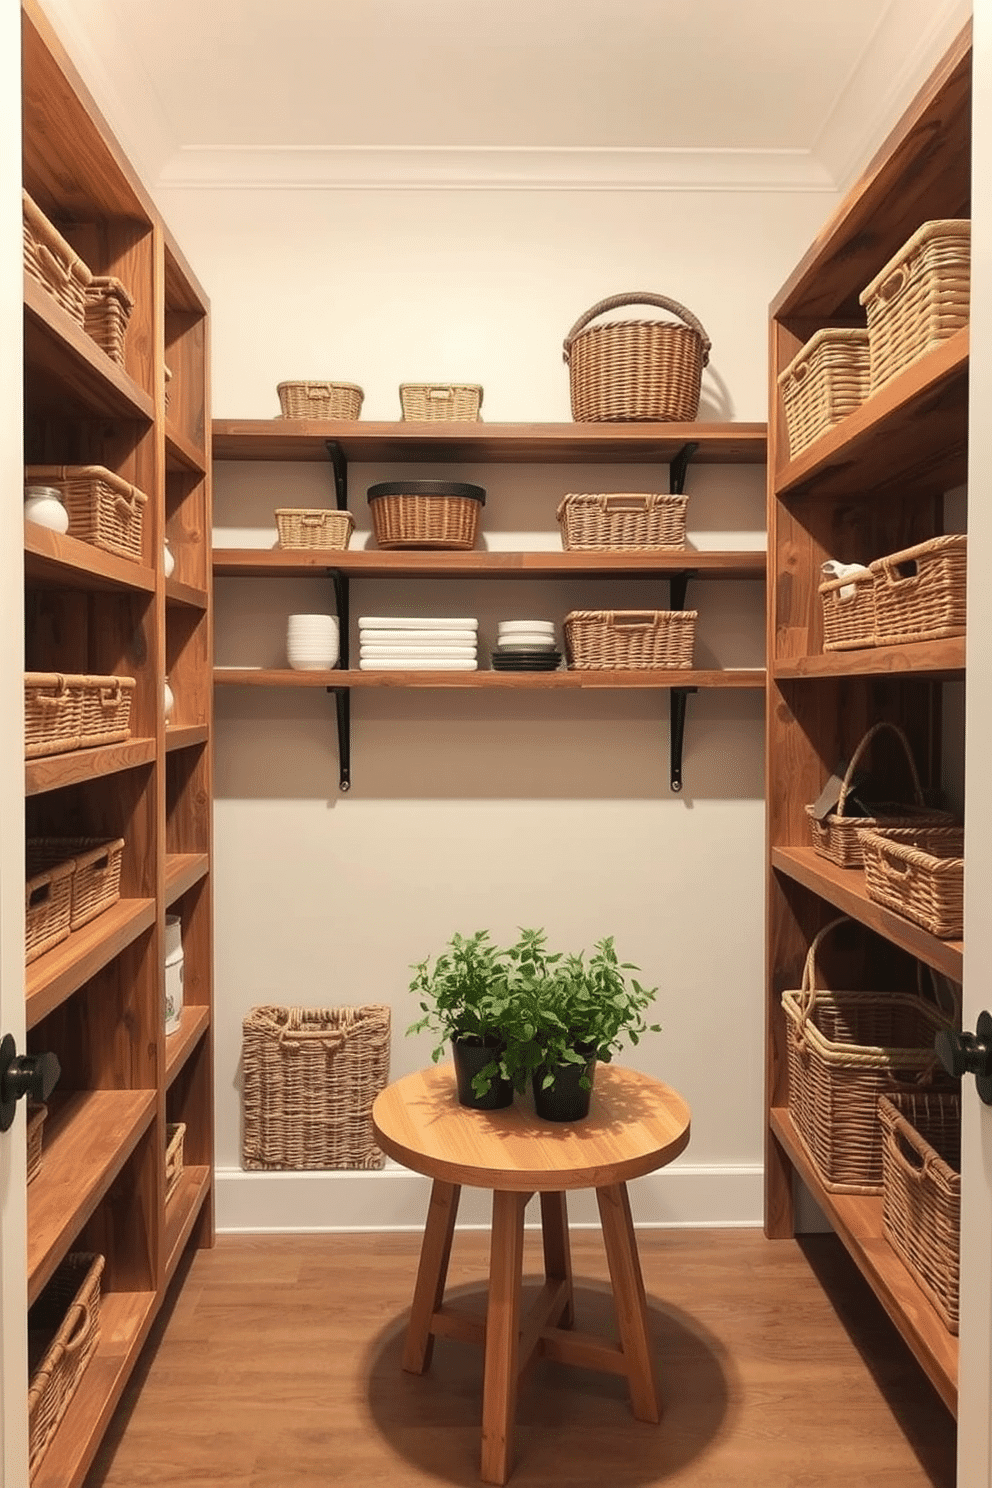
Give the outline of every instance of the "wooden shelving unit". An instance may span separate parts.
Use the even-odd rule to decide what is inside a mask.
[[[63,1070],[44,1127],[41,1169],[28,1189],[28,1290],[32,1303],[69,1252],[92,1250],[104,1255],[99,1346],[33,1480],[34,1488],[79,1488],[187,1243],[212,1244],[211,923],[211,711],[210,426],[207,396],[207,300],[34,0],[23,0],[23,175],[26,189],[95,273],[116,275],[135,301],[120,367],[30,278],[24,284],[25,464],[105,464],[146,493],[140,562],[29,524],[25,525],[26,667],[30,670],[129,675],[137,680],[126,742],[25,761],[27,834],[124,838],[120,900],[25,969],[28,1050],[56,1052]],[[178,1035],[163,1030],[165,910],[182,913],[187,1006]],[[182,1206],[165,1203],[166,1123],[178,1119],[187,1124]],[[177,697],[176,720],[167,729],[163,701],[167,673]],[[177,563],[171,579],[163,573],[166,535]],[[165,408],[165,363],[172,369],[170,408]]]
[[[882,1234],[882,1200],[828,1192],[789,1115],[787,1033],[781,1002],[783,990],[800,987],[805,956],[814,935],[841,911],[870,932],[844,964],[843,987],[916,987],[914,961],[960,983],[964,946],[934,936],[867,899],[862,869],[840,869],[812,850],[805,806],[816,799],[839,760],[848,760],[869,726],[884,718],[900,725],[910,740],[925,789],[941,790],[943,683],[964,679],[964,638],[824,654],[819,570],[827,558],[864,563],[956,528],[945,526],[944,493],[963,483],[967,470],[968,331],[961,331],[922,357],[791,460],[776,377],[819,327],[865,324],[857,295],[924,221],[970,215],[970,31],[964,32],[773,302],[771,310],[771,408],[769,428],[769,559],[767,757],[768,897],[766,1232],[773,1237],[794,1233],[794,1177],[799,1176],[831,1223],[949,1409],[957,1409],[957,1342]]]

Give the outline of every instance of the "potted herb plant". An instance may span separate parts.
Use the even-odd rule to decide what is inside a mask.
[[[429,1030],[440,1040],[431,1053],[435,1063],[443,1056],[447,1042],[451,1043],[460,1104],[478,1109],[500,1109],[513,1103],[513,1084],[500,1067],[507,1041],[499,1022],[499,1009],[505,1008],[506,952],[493,944],[487,931],[480,930],[469,937],[455,933],[431,965],[430,957],[415,965],[410,990],[419,997],[422,1017],[409,1027],[408,1034]]]

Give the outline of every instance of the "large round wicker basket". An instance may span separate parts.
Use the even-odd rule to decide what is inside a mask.
[[[711,343],[698,319],[677,301],[648,292],[616,294],[597,303],[576,322],[564,340],[564,362],[569,366],[572,414],[575,421],[643,421],[692,422],[698,411],[703,366],[707,364]],[[648,304],[667,310],[682,322],[627,320],[592,326],[588,323],[604,312],[631,304]]]

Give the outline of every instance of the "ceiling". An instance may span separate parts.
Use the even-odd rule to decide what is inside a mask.
[[[624,156],[642,172],[659,156],[690,156],[705,177],[713,159],[763,161],[765,169],[835,186],[846,167],[845,122],[854,125],[862,142],[873,111],[881,116],[914,88],[967,13],[966,0],[591,0],[367,0],[355,5],[333,0],[42,0],[114,127],[156,181],[179,183],[226,175],[243,181],[267,169],[288,180],[304,161],[359,157],[368,173],[382,153],[494,161],[494,152],[524,160],[570,153],[597,159],[600,172]]]

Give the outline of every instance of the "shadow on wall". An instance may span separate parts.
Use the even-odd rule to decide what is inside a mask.
[[[669,692],[525,695],[390,690],[352,690],[352,799],[672,800],[690,808],[695,800],[760,800],[763,795],[763,692],[711,690],[688,697],[683,759],[684,789],[681,797],[669,793]],[[334,699],[321,691],[218,688],[215,697],[216,742],[215,793],[218,799],[338,800],[338,765]]]

